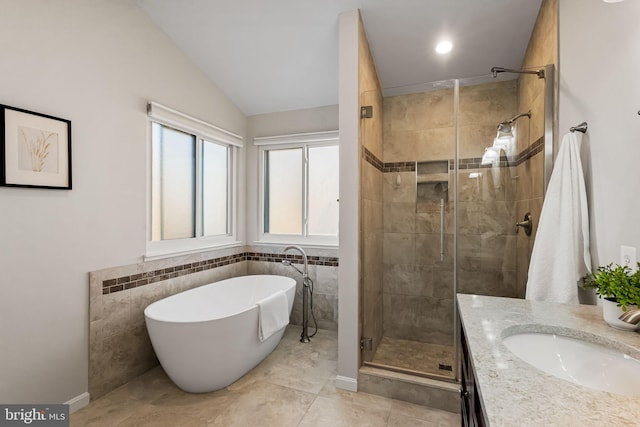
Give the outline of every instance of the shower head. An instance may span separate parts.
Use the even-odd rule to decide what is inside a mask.
[[[534,74],[538,76],[538,78],[545,78],[545,69],[531,70],[525,70],[509,69],[501,67],[491,67],[491,71],[493,78],[497,78],[498,73],[504,73],[529,74]]]
[[[513,136],[513,123],[518,119],[525,116],[531,119],[531,110],[526,113],[518,114],[508,121],[504,121],[498,124],[497,127],[498,134],[497,138],[504,138]]]
[[[512,122],[508,121],[506,121],[498,124],[497,128],[498,132],[501,136],[507,136],[512,135]]]
[[[501,67],[493,67],[492,66],[491,71],[493,78],[497,78],[498,73],[500,73],[505,72],[505,68]]]

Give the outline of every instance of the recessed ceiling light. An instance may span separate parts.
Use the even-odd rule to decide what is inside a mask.
[[[622,1],[624,0],[603,0],[604,2],[609,3],[617,3]]]
[[[439,54],[445,54],[451,51],[453,46],[451,42],[449,41],[442,41],[437,44],[436,48],[436,52]]]

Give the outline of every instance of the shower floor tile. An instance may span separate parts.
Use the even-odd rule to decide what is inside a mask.
[[[441,376],[448,378],[454,378],[454,374],[453,370],[441,369],[441,365],[453,367],[454,363],[454,353],[453,346],[442,345],[387,337],[383,337],[379,345],[371,363],[415,371]]]

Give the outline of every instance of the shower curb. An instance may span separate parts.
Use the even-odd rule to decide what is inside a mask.
[[[455,413],[460,413],[460,385],[456,383],[424,378],[367,366],[359,368],[358,383],[358,391],[390,398]]]

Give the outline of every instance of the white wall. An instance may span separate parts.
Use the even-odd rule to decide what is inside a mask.
[[[73,168],[73,191],[0,188],[0,390],[0,403],[44,403],[65,402],[87,391],[88,313],[88,272],[96,269],[139,262],[145,249],[146,217],[146,147],[147,141],[146,100],[154,100],[237,133],[245,134],[246,118],[174,45],[133,2],[121,0],[32,0],[28,1],[0,0],[0,54],[2,69],[0,84],[0,103],[72,120]]]
[[[258,148],[253,145],[253,138],[257,137],[272,136],[325,131],[334,131],[338,129],[338,105],[321,107],[249,116],[247,120],[246,163],[247,167],[246,174],[247,189],[246,206],[246,234],[248,242],[255,242],[259,236],[259,182],[258,178],[259,164]]]
[[[360,333],[359,306],[359,287],[360,267],[359,263],[360,233],[360,192],[359,105],[358,44],[360,16],[357,10],[342,13],[339,17],[339,90],[340,166],[340,222],[339,251],[340,265],[338,281],[339,285],[338,374],[336,386],[356,392],[360,355],[359,343]]]
[[[560,73],[559,124],[561,137],[570,127],[587,120],[589,128],[583,140],[582,154],[590,206],[591,248],[594,267],[620,261],[620,245],[629,245],[640,249],[640,228],[637,223],[640,210],[638,187],[640,183],[640,97],[640,2],[633,0],[610,4],[599,0],[559,0],[559,67]]]

